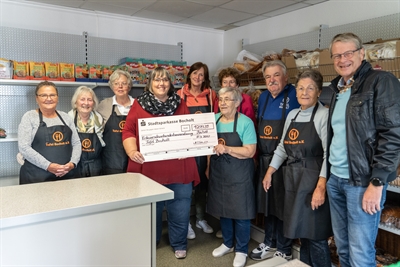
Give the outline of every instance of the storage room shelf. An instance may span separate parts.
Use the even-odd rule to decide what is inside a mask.
[[[387,190],[392,192],[399,193],[400,193],[400,187],[388,185]]]
[[[7,134],[7,137],[5,138],[0,138],[0,143],[7,142],[14,142],[18,141],[17,134],[15,133],[11,134]]]
[[[72,87],[76,87],[82,85],[88,86],[89,87],[108,86],[109,86],[108,83],[104,82],[74,82],[56,81],[52,81],[55,85],[59,86]],[[0,85],[36,85],[43,81],[41,80],[24,80],[4,79],[0,79]],[[141,88],[145,87],[145,84],[133,84],[132,87],[136,87]]]
[[[380,229],[393,233],[400,236],[400,229],[399,229],[395,227],[390,227],[385,225],[381,223],[380,222],[379,227]]]

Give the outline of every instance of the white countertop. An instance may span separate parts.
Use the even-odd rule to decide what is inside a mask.
[[[80,215],[147,204],[154,202],[172,199],[174,195],[172,191],[143,175],[136,173],[126,173],[122,174],[110,175],[78,179],[22,185],[0,187],[0,229],[36,222],[51,220]]]

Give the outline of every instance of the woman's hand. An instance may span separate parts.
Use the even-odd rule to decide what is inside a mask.
[[[132,151],[129,156],[130,159],[135,162],[141,164],[143,164],[145,159],[144,158],[143,156],[140,152],[136,150],[137,151]]]
[[[51,163],[48,168],[47,171],[51,172],[52,173],[57,177],[61,177],[65,175],[73,169],[74,169],[75,165],[71,162],[66,163],[68,164],[62,165],[55,163]]]
[[[311,206],[312,210],[314,210],[318,209],[319,206],[323,205],[325,201],[326,189],[326,178],[324,177],[319,177],[319,180],[315,189],[312,196]]]
[[[221,144],[217,144],[219,145],[214,146],[214,152],[219,156],[223,154],[229,154],[230,150],[231,149],[227,146]]]
[[[267,171],[262,182],[263,187],[266,192],[267,192],[272,185],[272,175],[276,170],[276,169],[270,166]]]

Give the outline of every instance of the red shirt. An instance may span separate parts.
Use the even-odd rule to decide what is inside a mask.
[[[187,184],[193,182],[196,186],[200,181],[194,157],[189,157],[191,158],[166,160],[150,162],[144,162],[143,164],[139,164],[129,159],[128,163],[127,172],[132,172],[141,173],[161,184],[169,184],[180,183]],[[145,118],[158,117],[158,115],[151,114],[144,110],[137,101],[134,101],[126,120],[124,128],[122,132],[122,140],[132,137],[136,138],[136,144],[140,152],[140,148],[138,140],[139,133],[138,132],[138,118]],[[175,115],[179,115],[190,114],[190,113],[184,101],[181,102],[174,114]]]

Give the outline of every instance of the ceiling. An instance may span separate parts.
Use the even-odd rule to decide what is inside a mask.
[[[89,10],[131,16],[138,18],[142,18],[182,24],[222,30],[227,30],[231,29],[303,8],[320,3],[328,1],[329,0],[25,0],[27,1],[36,2],[85,10]]]

